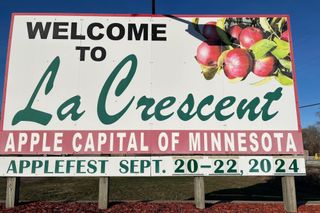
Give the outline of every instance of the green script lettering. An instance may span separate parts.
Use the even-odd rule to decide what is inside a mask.
[[[40,80],[33,93],[27,105],[24,109],[17,112],[14,117],[12,121],[12,125],[16,125],[18,123],[22,121],[30,121],[38,123],[43,125],[47,125],[51,119],[52,115],[48,113],[38,110],[32,108],[32,105],[41,87],[48,75],[50,75],[50,76],[46,85],[45,90],[45,95],[46,95],[50,92],[53,87],[54,83],[54,80],[57,74],[60,62],[60,58],[56,57],[51,63]]]
[[[163,110],[170,107],[171,106],[175,103],[176,99],[175,97],[171,96],[169,97],[163,98],[163,99],[159,101],[155,108],[155,118],[160,121],[166,120],[167,119],[171,117],[174,113],[173,112],[168,114],[169,115],[164,115],[160,112]]]
[[[237,115],[239,119],[242,119],[247,112],[248,112],[248,119],[251,121],[255,120],[260,114],[261,112],[256,113],[256,108],[260,102],[260,99],[257,97],[256,97],[253,99],[247,104],[248,100],[246,99],[241,100],[238,106],[237,111]]]
[[[142,108],[141,112],[141,120],[146,121],[153,118],[158,121],[163,121],[175,116],[182,121],[188,121],[197,118],[204,122],[214,117],[218,121],[224,121],[236,115],[238,119],[243,119],[246,115],[248,120],[253,121],[260,117],[263,121],[268,121],[277,115],[280,111],[274,111],[271,106],[282,97],[282,88],[280,87],[263,95],[265,102],[259,97],[254,97],[250,100],[244,98],[240,100],[233,96],[226,96],[216,102],[215,106],[213,103],[216,98],[212,95],[208,95],[197,103],[195,103],[195,96],[190,92],[184,100],[179,100],[175,97],[171,96],[164,97],[158,101],[151,97],[141,96],[136,103],[136,109]],[[114,69],[108,77],[103,86],[100,92],[97,104],[97,114],[101,123],[108,125],[116,122],[128,111],[137,96],[132,96],[124,106],[119,108],[115,114],[110,113],[108,104],[108,96],[112,93],[111,89],[117,77],[126,65],[131,62],[129,70],[127,74],[115,87],[114,95],[119,98],[128,87],[136,72],[138,63],[137,58],[133,53],[125,57]],[[49,123],[52,117],[49,113],[32,108],[34,102],[47,77],[48,81],[45,87],[45,95],[47,95],[53,88],[55,78],[57,74],[60,62],[59,57],[56,57],[51,63],[39,81],[28,103],[24,109],[17,112],[14,116],[11,125],[15,125],[22,121],[30,121],[45,125]],[[85,112],[85,110],[79,112],[81,96],[77,95],[70,98],[59,106],[57,110],[57,115],[60,121],[65,119],[70,115],[72,121],[78,120]],[[70,168],[76,166],[71,162],[67,162]],[[70,173],[70,169],[67,169],[66,173]]]
[[[271,119],[279,112],[277,111],[271,114],[269,112],[270,107],[273,102],[279,100],[282,95],[282,88],[278,87],[275,91],[266,93],[264,97],[267,101],[260,109],[258,108],[261,101],[259,97],[256,97],[249,101],[246,99],[241,99],[237,106],[235,106],[234,106],[237,100],[235,96],[227,96],[218,101],[215,106],[211,106],[214,99],[214,95],[210,95],[201,100],[198,105],[194,113],[195,103],[193,94],[188,94],[187,98],[181,103],[176,112],[178,117],[183,121],[187,121],[191,119],[196,116],[203,121],[209,120],[214,114],[217,121],[224,121],[232,117],[236,113],[237,115],[238,118],[241,119],[248,113],[248,119],[251,121],[255,120],[261,115],[263,122]],[[142,96],[137,103],[137,109],[143,106],[144,107],[141,113],[141,119],[145,121],[155,117],[156,120],[161,121],[165,120],[171,117],[175,112],[168,108],[176,103],[176,98],[172,96],[166,97],[160,100],[154,109],[151,108],[156,104],[154,98],[147,98],[146,96]],[[203,110],[205,107],[212,111],[208,114],[204,114]],[[160,110],[168,109],[167,115],[162,114]],[[222,111],[228,109],[232,112],[227,113]],[[235,111],[234,107],[236,107],[236,112]]]
[[[142,97],[138,100],[136,109],[140,108],[141,106],[145,106],[143,110],[142,109],[141,118],[144,122],[145,121],[149,119],[153,116],[154,116],[154,113],[149,113],[150,108],[154,105],[155,101],[153,98],[148,98],[145,96]]]
[[[270,115],[269,113],[269,109],[272,103],[272,102],[276,101],[280,99],[282,95],[281,90],[282,92],[282,87],[278,87],[275,91],[266,93],[263,97],[268,101],[261,107],[261,111],[257,112],[256,111],[257,107],[260,102],[260,98],[256,97],[249,102],[245,107],[245,105],[248,101],[247,99],[243,99],[238,106],[237,111],[237,117],[241,119],[248,111],[248,118],[251,122],[252,121],[258,118],[258,117],[262,112],[262,120],[265,121],[272,119],[278,112],[278,111]]]
[[[81,96],[74,96],[62,104],[61,105],[58,109],[57,112],[58,117],[60,120],[64,120],[68,115],[71,115],[71,119],[74,121],[79,119],[84,113],[86,111],[81,111],[83,112],[79,113],[78,114],[77,109],[79,109]],[[63,113],[63,110],[71,105],[72,106],[67,112]]]
[[[192,94],[188,94],[187,98],[185,100],[178,109],[177,113],[180,119],[184,121],[190,120],[191,118],[195,116],[197,112],[194,112],[192,115],[191,111],[193,110],[194,104],[194,98]],[[184,108],[187,108],[187,110],[185,113]]]
[[[220,100],[216,106],[215,114],[217,119],[218,120],[223,121],[229,119],[235,113],[231,113],[228,115],[223,115],[221,111],[231,106],[235,103],[236,99],[237,98],[230,96],[228,96]]]
[[[210,113],[207,115],[202,114],[202,109],[207,105],[211,105],[214,99],[215,98],[211,95],[209,95],[200,102],[197,109],[197,113],[199,118],[204,121],[210,119],[210,118],[213,114],[215,112]]]
[[[282,95],[281,90],[282,92],[282,88],[277,88],[274,92],[270,92],[266,93],[264,97],[267,101],[261,109],[262,113],[262,119],[265,121],[272,119],[277,113],[278,115],[278,111],[270,115],[268,112],[272,102],[280,99]]]
[[[146,96],[142,96],[138,101],[136,109],[140,108],[140,107],[144,106],[144,108],[142,111],[141,115],[141,119],[145,121],[149,119],[154,116],[155,116],[156,119],[160,121],[165,120],[171,117],[174,113],[172,112],[166,115],[164,115],[161,111],[168,108],[174,104],[176,100],[176,98],[172,96],[168,97],[166,97],[158,102],[158,104],[156,105],[153,113],[150,113],[150,108],[155,104],[155,100],[152,98],[147,98]]]
[[[123,79],[120,82],[117,86],[115,91],[115,95],[118,97],[123,93],[128,86],[134,75],[136,71],[137,65],[137,59],[135,55],[131,54],[122,60],[112,72],[104,84],[99,96],[97,110],[98,116],[100,120],[103,124],[111,124],[115,122],[122,117],[122,116],[128,109],[132,103],[135,97],[132,97],[132,98],[126,106],[119,112],[113,115],[109,115],[106,110],[106,104],[107,96],[111,87],[111,86],[115,79],[122,69],[129,61],[131,62],[131,66],[128,75]]]

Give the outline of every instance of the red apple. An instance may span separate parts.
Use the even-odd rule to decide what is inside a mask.
[[[236,40],[238,41],[239,40],[239,36],[242,30],[242,29],[239,25],[235,25],[231,27],[229,31],[231,37]]]
[[[229,51],[226,56],[224,62],[224,71],[226,75],[229,79],[232,79],[238,77],[246,77],[249,72],[251,67],[252,67],[252,60],[251,56],[248,51],[244,49],[237,48]]]
[[[253,27],[245,27],[241,32],[239,38],[241,46],[245,48],[249,48],[254,44],[260,40],[264,38],[263,33],[259,28]]]
[[[220,40],[220,38],[218,34],[217,29],[216,22],[209,22],[205,24],[203,28],[203,36],[209,40],[210,41],[214,43],[218,43]]]
[[[281,36],[281,39],[287,41],[288,43],[289,39],[289,31],[288,30],[284,32],[283,32]]]
[[[276,67],[276,61],[275,57],[271,56],[267,56],[267,57],[260,59],[256,60],[254,64],[253,72],[257,75],[263,77],[269,76],[270,75],[275,71]]]
[[[217,45],[211,45],[211,44],[207,42],[203,42],[198,46],[197,51],[197,53],[196,58],[199,63],[203,65],[210,66],[216,66],[217,64],[218,59],[221,54],[222,50],[221,46]]]

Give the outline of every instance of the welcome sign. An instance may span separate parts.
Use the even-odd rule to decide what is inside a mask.
[[[296,91],[289,21],[287,16],[270,17],[266,16],[178,16],[103,15],[89,14],[19,14],[13,14],[8,49],[6,76],[3,100],[2,131],[0,149],[2,155],[22,154],[26,155],[59,154],[150,154],[217,154],[248,155],[303,154],[303,150]]]

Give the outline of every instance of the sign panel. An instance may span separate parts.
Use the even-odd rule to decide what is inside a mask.
[[[189,176],[260,176],[258,175],[267,176],[274,175],[278,176],[289,175],[305,175],[305,166],[303,157],[267,156],[241,156],[237,157],[233,156],[160,156],[154,157],[19,157],[18,159],[14,157],[1,157],[0,176],[19,176],[48,177],[52,176],[56,177],[63,176]]]
[[[276,154],[303,154],[301,131],[296,101],[297,97],[291,45],[290,28],[287,16],[270,17],[266,16],[200,16],[146,16],[124,15],[50,14],[14,14],[12,20],[4,94],[0,151],[2,155],[19,154],[214,154],[249,154],[253,155]]]

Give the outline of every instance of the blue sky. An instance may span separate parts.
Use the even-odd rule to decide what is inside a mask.
[[[316,0],[310,0],[306,1],[298,0],[270,0],[266,1],[238,0],[219,1],[207,0],[156,0],[156,13],[161,14],[289,14],[291,18],[291,27],[293,38],[293,45],[298,88],[299,104],[301,106],[320,102],[320,70],[319,65],[320,59],[320,43],[316,41],[320,33],[319,21],[320,1]],[[11,12],[60,12],[103,13],[136,14],[140,13],[145,14],[151,13],[151,0],[67,0],[0,0],[0,91],[1,93],[0,98],[2,98],[2,92],[9,31]],[[300,110],[302,127],[306,127],[313,124],[320,119],[316,117],[316,112],[320,111],[320,106],[305,108]]]

